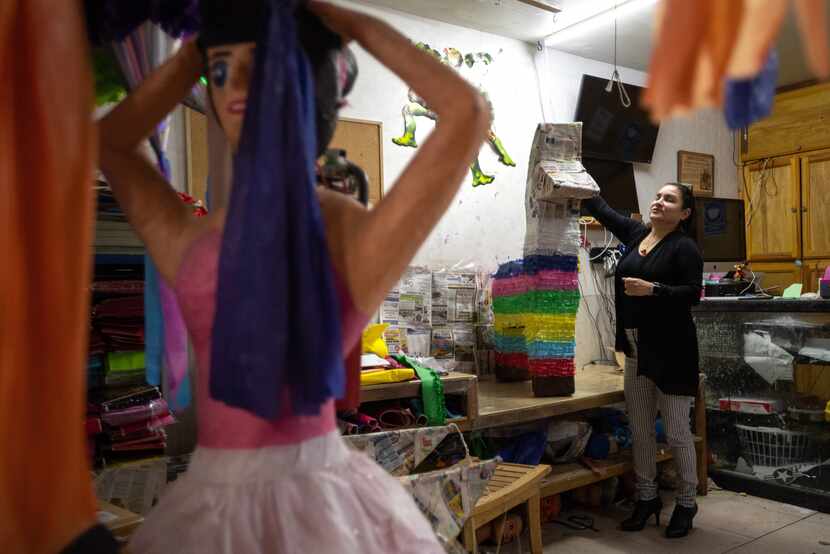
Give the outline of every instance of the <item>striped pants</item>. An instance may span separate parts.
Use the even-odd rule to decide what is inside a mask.
[[[677,504],[687,507],[694,507],[698,481],[696,469],[696,455],[690,423],[690,409],[694,397],[663,394],[651,379],[638,375],[637,346],[637,331],[627,329],[626,333],[634,356],[626,358],[624,389],[628,414],[633,436],[633,448],[634,468],[637,479],[638,498],[645,501],[653,499],[658,495],[656,458],[657,454],[655,422],[658,408],[663,420],[666,436],[679,472],[680,481],[676,496]]]

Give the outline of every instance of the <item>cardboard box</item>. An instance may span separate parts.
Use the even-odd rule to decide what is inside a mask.
[[[719,406],[721,410],[735,412],[764,415],[779,413],[784,411],[784,405],[782,400],[772,399],[729,398],[721,398],[719,401]]]

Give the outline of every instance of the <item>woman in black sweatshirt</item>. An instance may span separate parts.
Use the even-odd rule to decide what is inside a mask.
[[[626,353],[625,376],[625,395],[633,437],[634,463],[637,480],[638,499],[634,513],[622,523],[622,530],[640,531],[653,514],[658,525],[662,505],[656,486],[656,443],[655,420],[658,408],[664,421],[667,438],[680,473],[681,482],[676,497],[676,505],[666,532],[666,537],[675,538],[687,535],[697,510],[695,499],[697,484],[696,458],[689,417],[690,406],[698,388],[699,371],[697,335],[690,308],[700,300],[703,259],[689,231],[694,218],[694,197],[689,187],[671,182],[661,188],[650,205],[648,225],[621,215],[611,208],[599,197],[583,202],[589,212],[628,248],[618,265],[615,277],[616,319],[616,350]]]

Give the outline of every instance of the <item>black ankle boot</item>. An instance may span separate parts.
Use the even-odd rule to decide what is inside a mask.
[[[689,531],[693,526],[693,519],[699,510],[696,504],[692,508],[676,505],[672,514],[670,522],[666,530],[666,538],[679,538],[687,536]]]
[[[649,518],[654,514],[656,525],[659,526],[659,520],[661,511],[663,507],[661,498],[659,496],[651,500],[645,501],[638,500],[636,504],[635,509],[632,515],[621,523],[621,529],[625,531],[641,531],[645,526]]]

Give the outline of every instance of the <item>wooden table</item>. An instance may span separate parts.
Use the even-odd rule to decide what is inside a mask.
[[[533,395],[531,382],[503,383],[492,381],[479,381],[478,386],[478,395],[479,411],[472,428],[479,429],[530,422],[537,420],[604,406],[624,401],[623,382],[623,373],[609,366],[592,365],[576,371],[575,382],[575,394],[567,397],[537,397]]]
[[[551,417],[564,415],[625,401],[623,386],[624,377],[622,372],[610,366],[592,365],[576,371],[574,395],[567,397],[533,397],[531,382],[503,383],[492,381],[479,381],[479,413],[472,428],[481,429],[530,422]],[[578,464],[568,467],[556,466],[551,477],[547,481],[542,490],[544,496],[573,489],[631,470],[631,462],[627,459],[616,459],[603,464],[603,475],[598,475]],[[705,496],[708,492],[708,483],[705,403],[703,399],[703,377],[701,382],[695,404],[695,441],[698,477],[698,493]],[[667,451],[658,455],[658,461],[670,460],[671,454]]]

